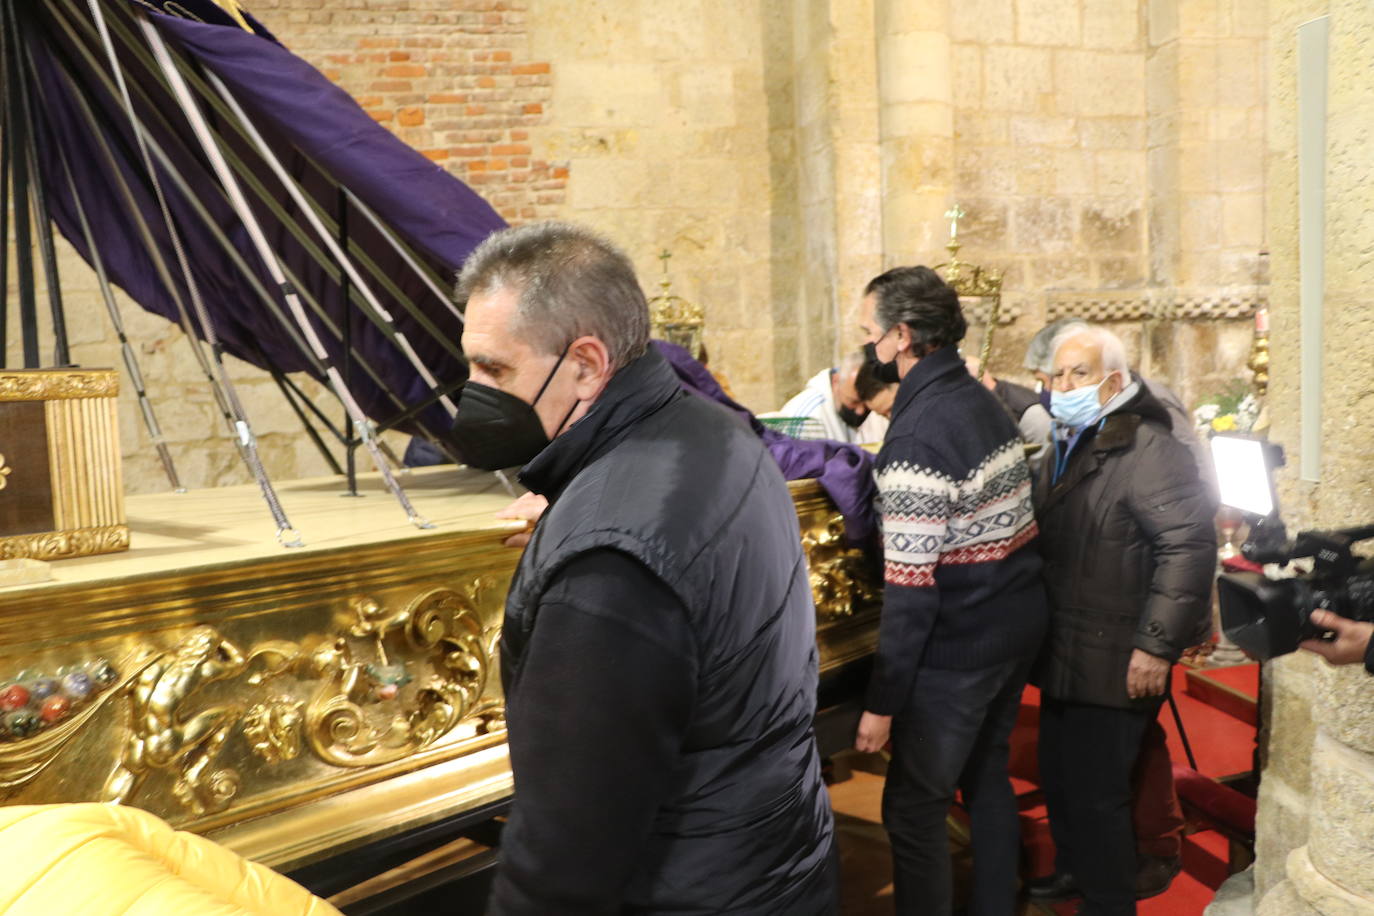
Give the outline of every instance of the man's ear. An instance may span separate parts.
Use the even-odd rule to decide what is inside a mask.
[[[568,360],[574,367],[573,387],[579,400],[586,401],[595,399],[604,389],[610,378],[614,374],[610,355],[605,343],[598,338],[590,335],[586,335],[573,341],[569,348]]]
[[[898,345],[898,354],[904,352],[908,355],[915,355],[911,353],[913,337],[910,327],[904,322],[898,322],[895,326]]]

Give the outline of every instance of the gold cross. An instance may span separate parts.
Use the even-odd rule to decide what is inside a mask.
[[[945,218],[950,219],[950,236],[951,240],[957,239],[958,224],[958,220],[968,214],[956,203],[944,214]]]

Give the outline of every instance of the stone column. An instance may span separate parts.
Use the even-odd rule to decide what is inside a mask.
[[[861,343],[857,315],[861,288],[883,268],[883,191],[876,47],[874,0],[831,0],[831,21],[834,32],[831,50],[831,71],[834,87],[831,100],[835,171],[836,277],[836,357]]]
[[[1374,264],[1368,258],[1374,231],[1367,215],[1374,207],[1374,165],[1367,153],[1366,139],[1374,128],[1374,99],[1369,96],[1368,48],[1374,40],[1374,9],[1364,0],[1270,0],[1270,101],[1268,207],[1274,275],[1272,413],[1275,419],[1271,437],[1295,450],[1300,424],[1296,150],[1296,28],[1313,17],[1330,13],[1329,82],[1326,130],[1324,365],[1332,367],[1323,394],[1323,460],[1318,484],[1296,481],[1297,468],[1288,469],[1280,494],[1290,528],[1350,526],[1374,519],[1374,464],[1369,459],[1369,428],[1374,424],[1373,375]],[[1356,665],[1335,668],[1302,653],[1271,665],[1267,694],[1271,696],[1259,814],[1256,894],[1262,916],[1374,913],[1374,705],[1374,679]]]
[[[880,149],[882,184],[882,240],[885,266],[928,262],[939,256],[948,231],[942,217],[949,205],[953,164],[953,117],[949,23],[949,0],[877,0],[875,11],[877,41]]]

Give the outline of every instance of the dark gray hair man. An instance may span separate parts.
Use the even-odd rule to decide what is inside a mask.
[[[812,734],[817,668],[813,607],[794,506],[777,465],[754,434],[716,404],[685,394],[667,361],[648,344],[648,310],[628,258],[600,236],[574,225],[546,223],[498,232],[472,254],[459,279],[467,305],[463,347],[473,369],[455,420],[454,442],[467,462],[486,469],[522,463],[521,482],[549,501],[528,542],[508,594],[500,651],[515,794],[489,910],[492,914],[727,912],[770,914],[832,914],[836,905],[832,818]]]
[[[855,741],[859,751],[878,751],[891,737],[892,755],[883,794],[883,820],[892,844],[895,907],[899,913],[948,914],[952,905],[951,867],[945,818],[957,791],[961,791],[971,813],[974,877],[969,912],[975,916],[1011,913],[1015,908],[1019,838],[1016,803],[1008,777],[1008,736],[1014,726],[1027,673],[1043,637],[1048,615],[1031,500],[1031,478],[1016,424],[994,395],[971,375],[955,348],[967,329],[957,294],[931,268],[897,267],[869,281],[861,307],[861,321],[877,376],[899,381],[888,432],[874,465],[882,509],[885,585],[875,665]]]

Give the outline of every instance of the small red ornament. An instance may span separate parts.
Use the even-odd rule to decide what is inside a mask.
[[[0,711],[12,711],[21,709],[28,705],[30,698],[30,693],[28,689],[18,684],[13,684],[0,691]]]
[[[69,711],[71,707],[71,700],[64,695],[58,694],[49,697],[42,705],[40,711],[41,718],[47,723],[52,723],[64,717]]]

